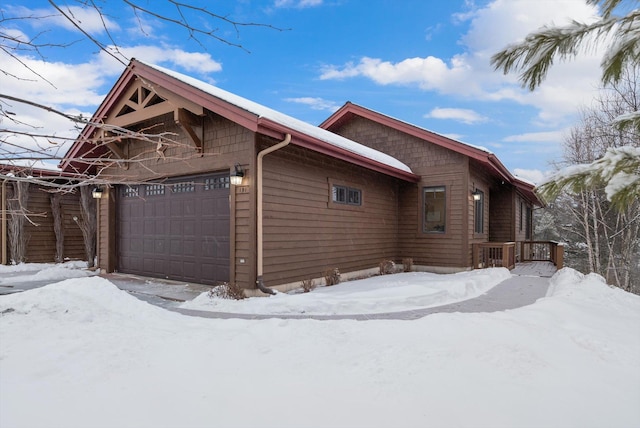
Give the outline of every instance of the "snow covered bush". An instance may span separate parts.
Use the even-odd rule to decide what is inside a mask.
[[[395,263],[391,260],[384,260],[379,263],[379,271],[380,275],[385,275],[395,273]]]
[[[338,268],[332,268],[334,269],[329,269],[325,271],[324,276],[323,274],[325,281],[325,285],[330,286],[335,285],[340,283],[341,281],[340,273]]]
[[[302,285],[303,292],[307,293],[311,291],[316,288],[316,285],[313,279],[306,279],[301,282],[301,287]]]
[[[228,283],[226,282],[218,286],[212,288],[209,292],[209,296],[211,299],[216,298],[228,299],[233,300],[241,300],[245,298],[244,289],[238,285],[234,283]]]

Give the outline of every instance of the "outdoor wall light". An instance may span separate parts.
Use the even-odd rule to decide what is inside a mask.
[[[230,174],[230,183],[237,186],[242,184],[243,176],[244,178],[244,173],[240,165],[236,164],[234,167],[234,171]]]
[[[92,191],[92,197],[95,199],[101,199],[103,195],[104,191],[103,189],[99,187],[95,187]]]
[[[473,199],[474,201],[478,201],[481,200],[481,193],[480,191],[476,189],[476,190],[472,192]]]

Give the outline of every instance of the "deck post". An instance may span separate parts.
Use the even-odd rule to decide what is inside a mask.
[[[476,269],[480,268],[479,263],[479,246],[478,244],[474,244],[472,245],[473,261],[473,268]]]
[[[556,247],[556,268],[559,270],[563,268],[564,256],[564,245],[562,244],[557,244]]]

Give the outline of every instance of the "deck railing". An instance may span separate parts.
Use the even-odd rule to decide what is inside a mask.
[[[495,242],[485,243],[473,244],[473,259],[474,269],[493,267],[505,267],[512,270],[515,266],[515,255],[516,243],[514,242],[499,243]]]
[[[489,242],[473,244],[473,263],[474,269],[493,267],[505,267],[512,270],[515,266],[516,260],[516,242]],[[558,270],[563,267],[564,253],[564,249],[563,245],[553,241],[525,241],[519,242],[520,250],[518,260],[519,262],[546,261],[552,262]]]
[[[520,241],[521,248],[520,249],[521,261],[525,262],[532,261],[550,261],[555,265],[557,269],[561,269],[563,267],[564,259],[564,245],[554,241]]]

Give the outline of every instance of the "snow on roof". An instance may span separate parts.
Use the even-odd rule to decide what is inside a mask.
[[[336,134],[267,107],[202,81],[186,75],[152,64],[137,60],[137,61],[209,94],[256,115],[267,119],[309,136],[366,158],[406,172],[412,173],[411,169],[405,164],[386,154]]]
[[[51,172],[52,174],[61,173],[62,171],[57,165],[49,163],[44,160],[36,160],[16,159],[12,159],[10,158],[5,160],[3,164],[0,164],[0,169],[6,168],[18,170],[36,170],[44,172]]]

